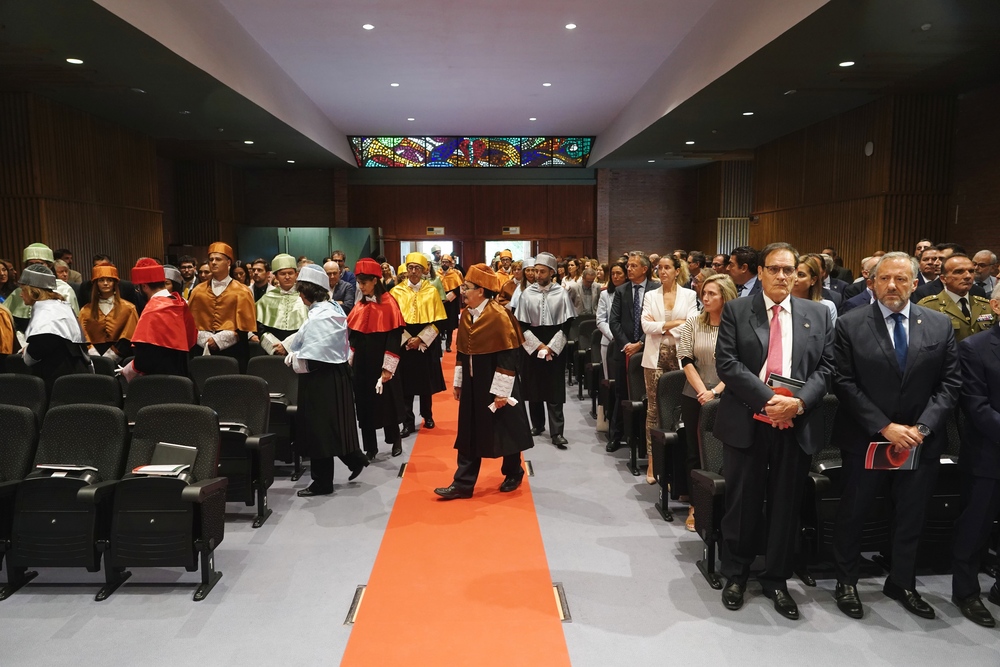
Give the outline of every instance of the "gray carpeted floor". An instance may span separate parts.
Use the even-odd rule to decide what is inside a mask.
[[[938,621],[918,620],[881,594],[881,580],[863,580],[861,587],[867,618],[857,623],[836,611],[830,580],[808,589],[796,581],[789,584],[805,619],[796,623],[782,619],[752,583],[746,606],[740,612],[728,612],[694,566],[702,551],[699,537],[684,530],[682,507],[674,524],[664,523],[653,508],[657,489],[628,473],[624,465],[626,450],[609,455],[586,413],[590,404],[570,398],[566,406],[568,451],[557,451],[543,434],[526,456],[536,468],[531,484],[553,580],[564,584],[573,620],[563,626],[575,667],[669,663],[752,665],[788,661],[818,665],[1000,664],[1000,631],[985,630],[965,620],[949,601],[950,577],[921,577],[919,587],[938,613]],[[134,571],[132,578],[106,602],[93,602],[103,576],[80,571],[42,570],[38,579],[0,605],[0,665],[235,665],[269,663],[338,665],[351,630],[343,624],[356,587],[368,578],[399,484],[397,469],[407,456],[391,459],[385,451],[357,480],[347,484],[345,469],[337,467],[335,496],[308,500],[294,497],[294,491],[308,484],[308,475],[295,484],[280,476],[269,494],[274,513],[261,529],[250,528],[253,509],[232,505],[225,541],[217,553],[217,565],[225,576],[204,603],[190,600],[198,574],[172,570]],[[415,440],[403,441],[407,453]]]

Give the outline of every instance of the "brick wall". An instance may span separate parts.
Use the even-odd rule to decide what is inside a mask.
[[[691,229],[696,201],[696,175],[694,170],[650,170],[611,170],[608,175],[608,246],[610,258],[634,249],[661,254],[677,248],[689,249],[692,237]]]
[[[947,223],[946,240],[963,244],[970,254],[986,247],[1000,255],[1000,157],[1000,126],[997,122],[997,110],[1000,106],[1000,85],[994,85],[960,97],[958,103],[952,174],[954,178],[949,219]]]

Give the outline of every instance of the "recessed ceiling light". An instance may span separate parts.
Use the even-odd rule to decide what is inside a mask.
[[[552,85],[552,83],[548,82],[546,82],[542,84],[544,87],[551,87]]]
[[[651,159],[647,161],[650,163],[655,163],[655,159]]]
[[[399,83],[395,82],[389,84],[391,85],[389,86],[394,87],[399,87],[400,85]]]
[[[295,160],[287,160],[287,163],[292,164],[296,163],[295,162]]]
[[[244,140],[244,144],[249,145],[255,144],[254,143],[254,141],[252,140]]]
[[[133,92],[143,94],[146,92],[145,90],[137,87],[134,87],[130,89]]]
[[[184,115],[189,115],[190,113],[191,112],[187,110],[183,110],[179,112],[179,114]]]
[[[408,117],[407,120],[410,121],[415,121],[415,118],[413,117]]]
[[[70,64],[79,65],[83,64],[83,60],[76,58],[68,58],[67,57],[66,62]]]
[[[855,61],[844,61],[839,63],[840,68],[841,67],[850,67],[855,65]]]
[[[920,26],[922,31],[927,31],[931,29],[932,25],[933,24],[927,23],[924,24]]]
[[[747,112],[743,112],[742,116],[750,116],[754,115],[754,112],[749,112],[749,111]]]
[[[572,30],[576,29],[577,25],[574,23],[569,23],[565,26],[567,30]]]
[[[369,23],[367,23],[362,26],[364,30],[373,30],[375,26]]]
[[[696,143],[693,141],[686,141],[685,144],[688,145],[693,145]]]
[[[796,93],[798,91],[794,89],[790,89],[785,92],[784,95],[792,95]]]
[[[535,117],[531,117],[530,116],[529,121],[535,121],[538,119]]]

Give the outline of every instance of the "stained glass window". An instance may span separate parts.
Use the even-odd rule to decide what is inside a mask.
[[[594,137],[355,137],[350,140],[359,167],[386,168],[399,167],[586,167]]]

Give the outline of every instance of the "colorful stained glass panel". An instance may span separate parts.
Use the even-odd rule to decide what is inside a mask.
[[[385,168],[390,167],[497,167],[501,168],[522,167],[585,167],[593,144],[593,137],[349,137],[359,167]]]

